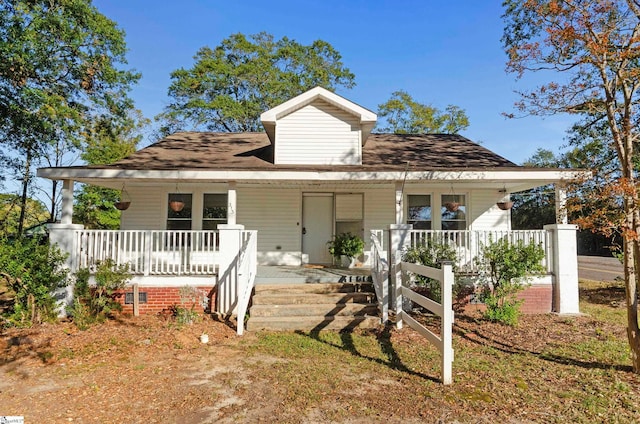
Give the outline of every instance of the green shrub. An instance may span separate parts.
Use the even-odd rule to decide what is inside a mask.
[[[342,256],[346,256],[353,258],[363,253],[365,244],[361,238],[351,233],[342,233],[336,235],[333,240],[327,242],[330,254],[335,258],[339,258]]]
[[[0,269],[1,277],[14,296],[8,308],[2,312],[4,320],[8,325],[26,327],[45,321],[55,321],[57,317],[57,302],[55,296],[55,291],[64,287],[69,283],[68,271],[64,266],[66,256],[55,246],[51,246],[36,238],[28,239],[22,238],[12,240],[0,239]]]
[[[200,316],[195,309],[197,305],[202,305],[204,310],[206,301],[204,296],[202,294],[196,287],[188,286],[184,286],[179,289],[180,303],[172,306],[171,309],[172,314],[176,321],[180,325],[191,324],[200,319]]]
[[[480,279],[484,286],[480,299],[486,304],[487,309],[484,315],[487,319],[509,325],[516,325],[520,314],[520,307],[523,302],[516,297],[517,293],[525,289],[533,275],[543,273],[546,269],[540,264],[545,254],[542,246],[533,243],[525,245],[522,240],[512,243],[505,239],[501,239],[482,247],[479,260],[481,267]]]
[[[446,261],[452,262],[454,274],[457,272],[457,262],[456,264],[457,255],[454,247],[428,238],[425,244],[408,250],[403,255],[402,261],[404,261],[436,268],[441,268],[441,262]],[[416,274],[414,276],[416,285],[425,290],[418,290],[422,294],[441,304],[441,283],[437,280]]]
[[[74,297],[73,304],[66,310],[78,328],[85,329],[93,323],[102,322],[111,316],[112,312],[121,310],[121,304],[116,300],[117,292],[123,289],[132,276],[128,264],[116,265],[111,258],[98,263],[94,276],[95,285],[90,285],[90,272],[87,268],[78,270],[75,276]]]

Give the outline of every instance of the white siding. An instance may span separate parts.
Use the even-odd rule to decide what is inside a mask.
[[[126,230],[160,230],[165,229],[165,214],[162,208],[165,203],[166,193],[161,187],[136,187],[126,188],[131,200],[131,204],[128,210],[122,212],[121,221],[121,229]]]
[[[335,197],[335,211],[336,209],[335,217],[337,221],[350,220],[359,220],[363,219],[363,196],[360,194],[344,194],[338,193]]]
[[[280,263],[285,264],[299,264],[301,247],[301,191],[297,189],[262,187],[257,188],[251,187],[238,187],[237,210],[237,223],[245,226],[246,230],[258,230],[258,250],[261,263],[266,264]]]
[[[356,117],[322,100],[318,100],[278,120],[276,128],[275,159],[275,164],[320,164],[325,165],[346,164],[361,164],[362,149],[359,123]]]
[[[511,230],[510,219],[510,211],[502,211],[496,205],[498,198],[496,190],[475,190],[470,193],[471,198],[470,200],[471,210],[470,208],[471,220],[467,222],[470,224],[470,229],[475,230]]]

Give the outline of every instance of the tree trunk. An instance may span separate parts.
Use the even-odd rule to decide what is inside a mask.
[[[26,213],[27,202],[28,196],[28,191],[30,180],[31,151],[31,149],[27,149],[23,180],[22,183],[22,193],[20,203],[20,213],[18,225],[18,236],[22,237],[24,230],[24,224]]]

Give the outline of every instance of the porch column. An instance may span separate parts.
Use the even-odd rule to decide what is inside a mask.
[[[77,271],[77,261],[79,253],[77,250],[75,232],[76,231],[84,229],[84,225],[79,224],[52,223],[47,225],[49,236],[49,243],[54,246],[57,246],[60,250],[68,255],[65,261],[64,267],[68,269],[70,273]],[[71,284],[63,288],[57,289],[54,294],[57,302],[58,310],[58,315],[62,317],[66,316],[66,307],[72,305],[73,299],[73,285]]]
[[[238,281],[238,257],[242,243],[241,234],[245,227],[241,225],[225,224],[218,225],[219,237],[219,267],[217,285],[216,312],[226,316],[230,316],[236,312],[238,297],[237,287]]]
[[[390,274],[395,311],[396,311],[396,324],[397,328],[402,328],[402,320],[398,318],[403,307],[402,302],[401,290],[402,278],[400,264],[402,260],[402,255],[404,250],[410,243],[410,232],[413,228],[413,224],[393,224],[389,226],[390,240],[389,244],[390,264]]]
[[[570,224],[550,224],[543,227],[550,234],[549,241],[552,251],[549,256],[548,260],[552,260],[553,284],[553,311],[560,314],[580,314],[579,305],[578,271],[577,256],[577,247],[576,236],[577,226]]]
[[[396,220],[395,224],[399,225],[404,223],[404,217],[403,194],[403,182],[398,180],[395,184],[395,202]]]
[[[567,197],[566,188],[562,183],[556,183],[555,186],[555,201],[556,223],[559,224],[568,224],[568,220],[566,208],[566,201]]]
[[[228,181],[228,200],[227,221],[228,225],[236,225],[237,207],[237,202],[236,181]]]
[[[74,181],[69,179],[63,180],[62,194],[61,217],[60,224],[72,224],[73,206],[73,193]]]

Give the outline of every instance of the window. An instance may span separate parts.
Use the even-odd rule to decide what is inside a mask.
[[[432,229],[432,220],[431,197],[430,195],[408,195],[407,198],[408,207],[407,224],[413,224],[415,230],[416,229],[428,230]]]
[[[168,198],[168,205],[167,224],[166,228],[169,230],[192,230],[192,194],[176,193],[169,193]],[[182,207],[180,209],[180,203]]]
[[[204,194],[203,201],[203,211],[202,230],[216,230],[218,225],[227,223],[227,211],[228,205],[227,194]]]
[[[363,221],[364,211],[363,196],[362,194],[344,193],[335,194],[335,234],[350,233],[363,239]]]
[[[460,195],[450,194],[441,196],[441,222],[442,230],[466,230],[466,206],[465,195]]]

